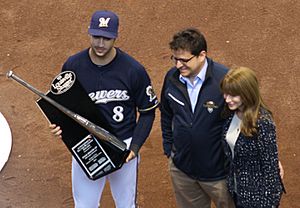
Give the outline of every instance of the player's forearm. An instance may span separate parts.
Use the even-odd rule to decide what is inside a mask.
[[[155,110],[151,110],[151,111],[144,113],[140,114],[136,127],[134,131],[133,138],[131,143],[130,150],[131,150],[137,155],[141,147],[144,143],[149,135],[155,118]]]

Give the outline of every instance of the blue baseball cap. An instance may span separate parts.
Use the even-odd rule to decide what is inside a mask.
[[[95,36],[100,36],[108,38],[113,38],[113,39],[117,38],[118,34],[119,19],[117,15],[114,13],[110,11],[102,10],[104,11],[96,11],[92,16],[90,25],[88,31],[89,34]]]

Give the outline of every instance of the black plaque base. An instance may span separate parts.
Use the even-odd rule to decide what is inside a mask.
[[[62,139],[65,144],[88,177],[93,180],[97,179],[121,168],[125,161],[129,153],[129,149],[122,150],[110,143],[99,139],[90,134],[87,130],[54,106],[43,99],[38,99],[37,104],[50,122],[56,124],[62,128]],[[100,112],[84,90],[78,81],[75,81],[72,87],[65,92],[59,95],[55,94],[50,91],[46,95],[61,105],[87,119],[97,125],[111,132],[111,129]]]

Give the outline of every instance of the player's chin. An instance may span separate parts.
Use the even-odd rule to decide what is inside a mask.
[[[102,48],[97,48],[93,47],[92,49],[95,55],[101,57],[105,56],[106,55],[108,51],[106,49]]]
[[[104,57],[107,53],[106,49],[104,52],[104,50],[98,51],[96,50],[94,51],[96,55],[100,57]]]

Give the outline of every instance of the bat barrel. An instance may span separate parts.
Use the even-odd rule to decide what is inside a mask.
[[[65,114],[91,133],[92,134],[98,138],[109,142],[111,143],[123,151],[126,149],[126,144],[119,140],[113,135],[90,121],[79,115],[66,108],[52,99],[41,92],[26,82],[16,75],[11,70],[7,72],[7,77],[12,79],[16,81],[39,96],[54,106],[59,110]]]

